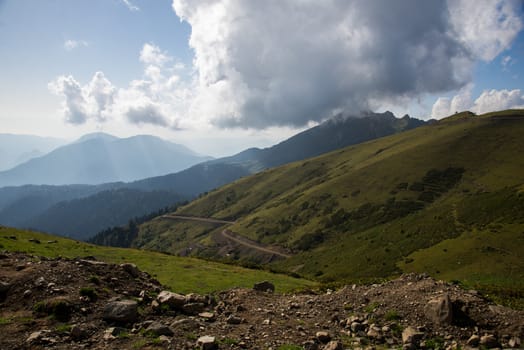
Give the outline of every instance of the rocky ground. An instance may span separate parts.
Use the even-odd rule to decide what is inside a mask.
[[[113,265],[91,259],[48,259],[13,253],[2,253],[0,257],[0,349],[271,349],[275,350],[312,349],[364,349],[399,348],[410,349],[520,348],[524,333],[524,313],[493,304],[474,291],[468,291],[423,275],[405,275],[398,279],[377,285],[349,286],[337,291],[317,292],[303,292],[292,295],[273,293],[271,283],[260,284],[256,289],[234,289],[210,295],[182,295],[166,290],[154,279],[131,264]]]

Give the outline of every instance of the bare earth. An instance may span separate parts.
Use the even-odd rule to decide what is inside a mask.
[[[132,265],[111,265],[91,259],[46,259],[15,253],[2,253],[0,257],[0,349],[277,349],[286,344],[299,346],[304,349],[399,348],[465,348],[520,347],[520,339],[524,339],[524,313],[493,304],[474,291],[470,291],[421,275],[405,275],[398,279],[377,285],[347,286],[341,290],[317,292],[310,291],[289,295],[249,289],[234,289],[211,295],[181,295],[162,292],[164,288],[146,273],[139,271]],[[428,311],[428,302],[447,298],[451,302],[449,310],[441,310],[436,314]],[[409,329],[416,334],[408,338]],[[435,315],[443,319],[435,321]]]

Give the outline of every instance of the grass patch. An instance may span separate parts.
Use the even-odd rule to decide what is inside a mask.
[[[295,278],[281,274],[276,274],[262,270],[255,270],[193,258],[186,258],[155,252],[133,249],[103,247],[56,236],[36,232],[0,227],[0,241],[8,251],[20,251],[39,256],[51,257],[51,258],[60,256],[69,258],[93,256],[102,261],[119,264],[125,261],[135,263],[140,269],[149,273],[154,276],[163,284],[180,293],[187,293],[194,292],[203,294],[235,287],[242,287],[251,288],[257,282],[265,280],[271,281],[276,287],[277,292],[288,292],[313,287],[317,284],[305,279]],[[38,245],[29,243],[29,239],[38,239],[43,243]],[[56,239],[57,242],[52,244],[44,243]],[[11,235],[17,239],[10,239]]]
[[[303,350],[304,348],[302,346],[291,344],[285,344],[278,347],[277,350]]]

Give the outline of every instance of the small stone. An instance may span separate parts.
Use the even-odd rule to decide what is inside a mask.
[[[495,336],[491,335],[485,335],[480,338],[480,345],[485,347],[488,348],[495,348],[500,346],[500,345]]]
[[[402,340],[403,344],[407,344],[409,343],[413,345],[417,344],[424,337],[424,333],[419,332],[418,330],[410,326],[403,330],[402,335]]]
[[[344,347],[342,343],[338,341],[330,341],[329,343],[324,346],[323,350],[344,350]]]
[[[107,329],[104,332],[103,338],[106,340],[109,340],[114,339],[119,335],[127,331],[125,328],[117,327],[111,327]]]
[[[352,332],[356,333],[360,331],[364,331],[366,327],[364,324],[355,321],[351,323],[350,328]]]
[[[467,340],[466,344],[469,346],[473,347],[477,347],[479,345],[480,341],[480,337],[477,335],[473,335]]]
[[[202,312],[197,315],[207,321],[211,322],[215,321],[215,314],[211,312]]]
[[[201,336],[197,341],[197,346],[202,350],[217,350],[218,348],[215,337],[211,336]]]
[[[23,293],[23,297],[25,298],[29,298],[27,297],[31,296],[32,292],[29,288],[27,291],[26,289]]]
[[[371,326],[373,327],[370,327],[367,333],[367,336],[370,338],[377,340],[382,339],[381,329],[375,326]]]
[[[140,276],[140,271],[136,265],[132,263],[124,263],[120,265],[121,268],[133,277],[135,278]]]
[[[331,340],[331,336],[330,335],[327,331],[318,331],[315,336],[318,340],[319,342],[323,343],[327,343]]]
[[[227,323],[230,324],[238,325],[238,324],[242,323],[242,318],[232,315],[230,315],[226,320]]]
[[[156,336],[162,336],[160,335],[168,336],[172,336],[175,334],[174,333],[168,326],[163,324],[159,322],[153,322],[146,328],[147,332],[148,332]]]
[[[71,327],[70,334],[71,338],[75,340],[81,340],[87,338],[88,334],[87,330],[82,327],[83,326],[77,325],[76,324]]]
[[[508,342],[509,347],[512,348],[520,348],[521,344],[521,339],[518,337],[512,337]]]
[[[7,282],[1,281],[0,282],[0,295],[5,294],[8,292],[11,287],[11,284]]]

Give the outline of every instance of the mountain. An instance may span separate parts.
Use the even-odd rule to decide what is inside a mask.
[[[28,221],[24,225],[31,228],[37,228],[42,231],[84,240],[105,228],[125,224],[131,219],[152,211],[157,211],[161,209],[183,201],[187,199],[177,194],[166,191],[154,191],[146,192],[125,188],[102,191],[88,197],[59,202],[40,213]]]
[[[63,146],[41,157],[32,159],[7,171],[0,172],[0,186],[15,186],[29,184],[66,185],[71,184],[97,184],[121,181],[129,181],[176,172],[210,159],[209,157],[201,156],[183,146],[169,142],[153,136],[142,135],[121,139],[102,133],[85,136],[76,142]]]
[[[265,149],[251,148],[229,157],[220,158],[203,163],[174,174],[146,179],[129,184],[133,188],[154,190],[171,190],[181,194],[194,196],[206,192],[247,175],[287,163],[312,157],[334,150],[418,127],[425,124],[425,122],[408,116],[398,119],[391,112],[379,113],[365,112],[358,116],[346,115],[339,115],[316,126],[291,137],[283,142]]]
[[[8,170],[33,158],[41,156],[66,143],[64,140],[53,138],[30,135],[0,134],[0,171]]]
[[[24,228],[32,228],[79,238],[88,238],[104,228],[127,223],[130,218],[147,214],[169,205],[173,205],[195,197],[258,171],[291,161],[299,160],[338,148],[423,125],[425,122],[407,117],[396,119],[391,112],[379,114],[367,113],[357,117],[341,116],[298,134],[283,142],[272,147],[264,149],[251,148],[236,155],[200,163],[177,173],[154,177],[127,183],[111,183],[89,187],[29,186],[0,189],[0,224]],[[121,142],[113,136],[101,133],[86,135],[74,144],[79,147],[91,142],[104,145]],[[146,201],[147,207],[136,201],[136,194],[153,191],[157,194],[151,194],[153,199],[160,192],[165,193],[165,198],[157,203]],[[97,192],[106,191],[103,196],[105,202],[116,204],[114,210],[101,204]],[[107,210],[118,213],[118,219],[113,219],[107,215]],[[127,211],[120,211],[119,205],[126,205]],[[126,218],[124,212],[133,214]]]
[[[174,216],[162,216],[141,225],[132,246],[148,249],[155,249],[184,255],[190,254],[219,259],[231,259],[254,263],[270,263],[272,269],[290,272],[325,281],[347,281],[394,276],[403,272],[428,272],[445,279],[458,279],[477,286],[495,285],[503,291],[524,295],[524,266],[521,258],[524,254],[524,237],[521,232],[524,221],[524,110],[511,110],[478,116],[468,113],[462,113],[432,124],[265,171],[236,181],[206,195],[177,210]],[[194,217],[211,218],[233,221],[226,229],[208,221],[195,221]],[[192,220],[183,220],[179,216],[189,216]]]

